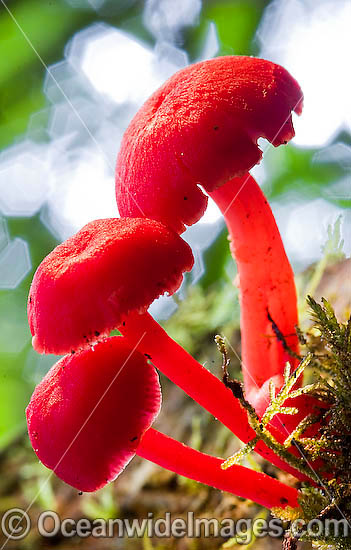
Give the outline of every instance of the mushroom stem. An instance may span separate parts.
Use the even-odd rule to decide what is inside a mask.
[[[151,428],[144,435],[136,451],[138,455],[155,463],[166,469],[193,480],[256,502],[268,508],[290,506],[294,508],[299,506],[298,501],[298,491],[262,473],[251,470],[245,467],[236,465],[227,470],[220,468],[223,460],[206,454],[193,449]]]
[[[245,389],[247,398],[257,410],[258,414],[262,414],[269,402],[268,382],[271,378],[277,387],[281,387],[283,383],[283,373],[287,360],[294,369],[299,361],[289,354],[288,347],[295,353],[299,352],[298,340],[295,329],[298,321],[296,292],[293,272],[285,251],[277,225],[269,205],[259,186],[250,174],[246,174],[242,177],[232,179],[210,194],[222,212],[227,225],[231,242],[230,247],[238,268],[240,296],[242,345],[242,363]]]
[[[158,323],[147,313],[143,314],[131,313],[123,319],[123,324],[118,328],[130,346],[145,354],[159,370],[193,399],[233,432],[241,440],[246,443],[256,436],[248,421],[247,413],[229,389],[214,375],[199,363],[168,335]],[[260,440],[255,448],[256,452],[276,466],[290,473],[299,479],[307,480],[305,476],[282,460]],[[272,428],[272,433],[281,440],[282,435]]]

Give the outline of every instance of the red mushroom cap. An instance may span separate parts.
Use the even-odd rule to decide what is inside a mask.
[[[257,144],[257,139],[262,136],[276,146],[286,142],[294,136],[291,111],[301,112],[303,95],[298,84],[284,68],[269,61],[250,57],[226,56],[195,64],[178,72],[150,97],[136,115],[125,133],[118,158],[116,172],[116,192],[119,211],[122,216],[145,216],[159,220],[179,232],[199,219],[206,209],[207,198],[198,187],[199,183],[209,193],[233,177],[242,175],[259,162],[262,154]]]
[[[193,258],[190,246],[174,232],[155,220],[124,218],[97,220],[86,225],[75,235],[55,248],[41,263],[34,276],[28,300],[28,317],[33,340],[33,346],[38,352],[62,354],[87,346],[101,336],[107,335],[120,324],[121,317],[134,310],[145,312],[154,299],[167,292],[171,294],[181,285],[183,272],[192,269]]]
[[[43,464],[54,471],[62,480],[82,491],[94,491],[116,478],[134,456],[141,437],[152,424],[159,412],[161,403],[161,391],[156,371],[139,352],[131,350],[125,343],[123,338],[116,336],[103,341],[92,348],[65,357],[53,366],[35,390],[26,411],[29,435],[34,451]]]

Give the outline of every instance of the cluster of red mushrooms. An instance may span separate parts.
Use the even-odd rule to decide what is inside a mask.
[[[264,474],[236,465],[226,470],[220,468],[223,460],[197,451],[151,428],[160,410],[161,392],[156,367],[246,443],[255,437],[244,408],[225,384],[195,360],[165,332],[146,311],[151,303],[163,293],[173,294],[180,286],[184,272],[192,270],[193,256],[190,247],[179,235],[204,214],[209,194],[221,209],[229,231],[232,253],[238,265],[240,295],[243,375],[246,398],[261,416],[268,403],[270,380],[279,389],[283,383],[283,374],[287,360],[294,369],[297,365],[274,332],[273,319],[292,351],[298,353],[296,294],[293,273],[271,210],[260,188],[248,172],[262,157],[257,141],[261,136],[276,146],[287,143],[294,135],[291,112],[301,113],[303,95],[298,84],[284,68],[268,61],[250,57],[226,56],[195,64],[178,72],[150,97],[135,116],[125,133],[117,161],[116,194],[120,218],[96,220],[53,250],[43,261],[35,273],[28,301],[28,316],[35,350],[41,353],[67,354],[47,374],[35,390],[26,411],[30,441],[39,459],[67,483],[81,491],[95,491],[116,478],[136,454],[184,476],[252,500],[266,507],[298,507],[298,491]],[[254,449],[272,463],[301,479],[301,474],[278,457],[262,441]],[[123,336],[109,336],[112,329],[118,329]]]

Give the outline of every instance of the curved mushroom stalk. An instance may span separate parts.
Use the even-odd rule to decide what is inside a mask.
[[[298,322],[297,313],[297,300],[293,272],[285,251],[273,214],[265,197],[256,182],[250,175],[247,174],[241,178],[235,178],[210,194],[223,213],[229,232],[231,242],[230,247],[237,264],[239,279],[242,342],[241,346],[243,377],[247,397],[260,416],[269,404],[269,382],[273,381],[278,390],[284,382],[283,374],[286,363],[289,362],[294,370],[299,362],[289,351],[297,355],[299,348],[295,328]],[[276,336],[278,330],[282,338]]]
[[[135,312],[125,317],[123,322],[119,329],[123,334],[131,347],[135,347],[151,360],[158,369],[233,432],[240,439],[246,443],[253,439],[256,434],[249,424],[246,411],[242,408],[239,399],[234,398],[233,394],[222,382],[190,356],[185,350],[169,337],[162,327],[147,313],[140,315]],[[277,415],[270,424],[270,431],[277,441],[282,443],[301,420],[314,410],[317,403],[306,396],[289,404],[293,406],[298,403],[299,413],[293,416]],[[265,445],[264,441],[259,441],[254,450],[267,460],[279,468],[288,472],[302,481],[310,480],[304,474],[287,464]],[[290,446],[289,451],[296,456],[299,456],[298,450]]]
[[[118,327],[127,338],[130,347],[138,349],[153,360],[154,364],[191,397],[227,426],[246,443],[256,435],[249,425],[246,412],[225,385],[175,343],[149,315],[138,313],[145,311],[152,301],[164,292],[174,292],[181,282],[183,271],[191,269],[193,260],[190,248],[176,233],[154,220],[122,218],[96,221],[88,224],[78,233],[54,249],[42,262],[34,275],[28,302],[28,315],[35,349],[40,352],[61,354],[89,347],[114,328]],[[256,450],[273,463],[299,477],[299,472],[288,466],[263,444],[259,443]]]
[[[41,461],[67,483],[82,491],[95,491],[116,478],[135,455],[142,456],[170,470],[219,489],[253,500],[269,508],[273,507],[298,506],[298,491],[262,474],[237,465],[228,472],[221,469],[222,460],[194,450],[150,428],[160,409],[161,397],[160,388],[156,371],[140,353],[128,347],[122,337],[112,337],[101,342],[94,347],[65,357],[55,364],[35,390],[27,409],[28,430],[34,450]]]
[[[297,340],[293,335],[297,317],[296,295],[292,272],[271,212],[259,188],[249,175],[247,183],[238,194],[238,181],[227,182],[248,172],[260,159],[262,154],[257,144],[258,137],[266,137],[275,147],[293,138],[292,111],[301,112],[303,95],[298,84],[284,68],[269,61],[248,57],[226,56],[189,66],[174,75],[148,99],[133,119],[123,138],[116,169],[116,196],[120,214],[126,216],[146,216],[158,220],[180,232],[200,218],[206,208],[207,198],[200,189],[199,184],[213,197],[224,213],[233,242],[232,249],[239,263],[242,311],[242,333],[244,350],[245,382],[250,400],[262,411],[265,407],[267,395],[265,387],[257,394],[256,384],[261,388],[266,380],[275,375],[280,386],[286,359],[291,360],[276,337],[268,317],[270,315],[293,349],[297,351]]]
[[[222,459],[205,454],[191,448],[151,428],[145,433],[137,450],[137,454],[171,471],[188,478],[253,501],[270,509],[275,507],[284,508],[288,506],[296,509],[299,505],[298,500],[299,494],[297,490],[278,481],[264,474],[249,469],[245,467],[236,465],[227,470],[221,469]]]

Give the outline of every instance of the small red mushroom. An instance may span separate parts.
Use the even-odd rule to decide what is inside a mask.
[[[54,471],[65,482],[82,491],[94,491],[116,478],[133,457],[143,434],[152,424],[159,412],[161,403],[161,391],[156,371],[139,352],[131,350],[122,337],[115,336],[104,340],[92,348],[65,357],[55,364],[36,388],[26,411],[29,435],[34,450],[43,464]]]
[[[145,312],[155,299],[166,292],[172,294],[181,284],[183,273],[192,269],[193,257],[189,245],[174,232],[155,220],[118,218],[97,220],[89,223],[76,234],[58,246],[42,261],[33,278],[28,301],[28,316],[34,349],[40,353],[64,354],[86,346],[107,335],[121,323],[122,315],[127,315],[130,311]]]
[[[221,467],[223,460],[194,450],[150,428],[160,409],[161,396],[157,373],[142,354],[128,347],[122,337],[113,337],[101,341],[93,347],[65,357],[53,366],[35,390],[26,411],[30,439],[34,450],[41,461],[67,483],[81,491],[95,491],[116,478],[136,454],[146,458],[170,470],[195,480],[255,501],[266,507],[298,506],[298,491],[265,475],[237,465],[226,472]]]
[[[181,233],[187,225],[191,225],[201,217],[207,206],[207,198],[200,189],[199,184],[209,193],[220,187],[230,179],[244,174],[260,161],[262,154],[257,144],[258,138],[264,137],[277,146],[290,140],[294,134],[291,116],[291,111],[301,112],[303,95],[298,84],[283,67],[266,60],[242,56],[225,56],[194,64],[179,71],[164,83],[142,106],[125,132],[118,157],[116,171],[116,191],[118,207],[121,215],[137,217],[144,216],[161,221]]]
[[[182,272],[191,269],[193,260],[190,248],[176,233],[154,220],[122,218],[91,222],[75,235],[54,249],[41,263],[34,276],[28,302],[28,314],[34,348],[40,352],[61,354],[87,347],[117,327],[125,336],[131,348],[136,348],[155,364],[165,375],[236,434],[244,442],[251,440],[255,435],[248,422],[246,412],[221,381],[195,360],[180,346],[170,338],[148,313],[143,313],[154,299],[164,292],[173,293],[181,282]],[[288,466],[260,441],[256,450],[273,463],[299,477],[299,473]]]
[[[232,242],[232,247],[238,266],[241,296],[242,355],[245,385],[249,400],[262,412],[267,407],[269,378],[280,388],[283,380],[282,375],[287,359],[294,367],[297,361],[290,357],[273,328],[273,322],[286,338],[286,342],[294,352],[298,352],[298,341],[295,332],[297,321],[296,294],[293,273],[285,252],[272,212],[259,187],[247,171],[260,161],[262,154],[257,144],[258,138],[265,137],[275,146],[288,142],[294,135],[291,112],[301,113],[303,95],[298,84],[284,68],[269,61],[248,57],[226,56],[195,64],[179,71],[150,97],[135,116],[124,135],[117,161],[116,174],[116,195],[120,214],[126,216],[145,216],[159,220],[180,232],[200,218],[206,209],[207,199],[199,185],[214,199],[224,214]]]

